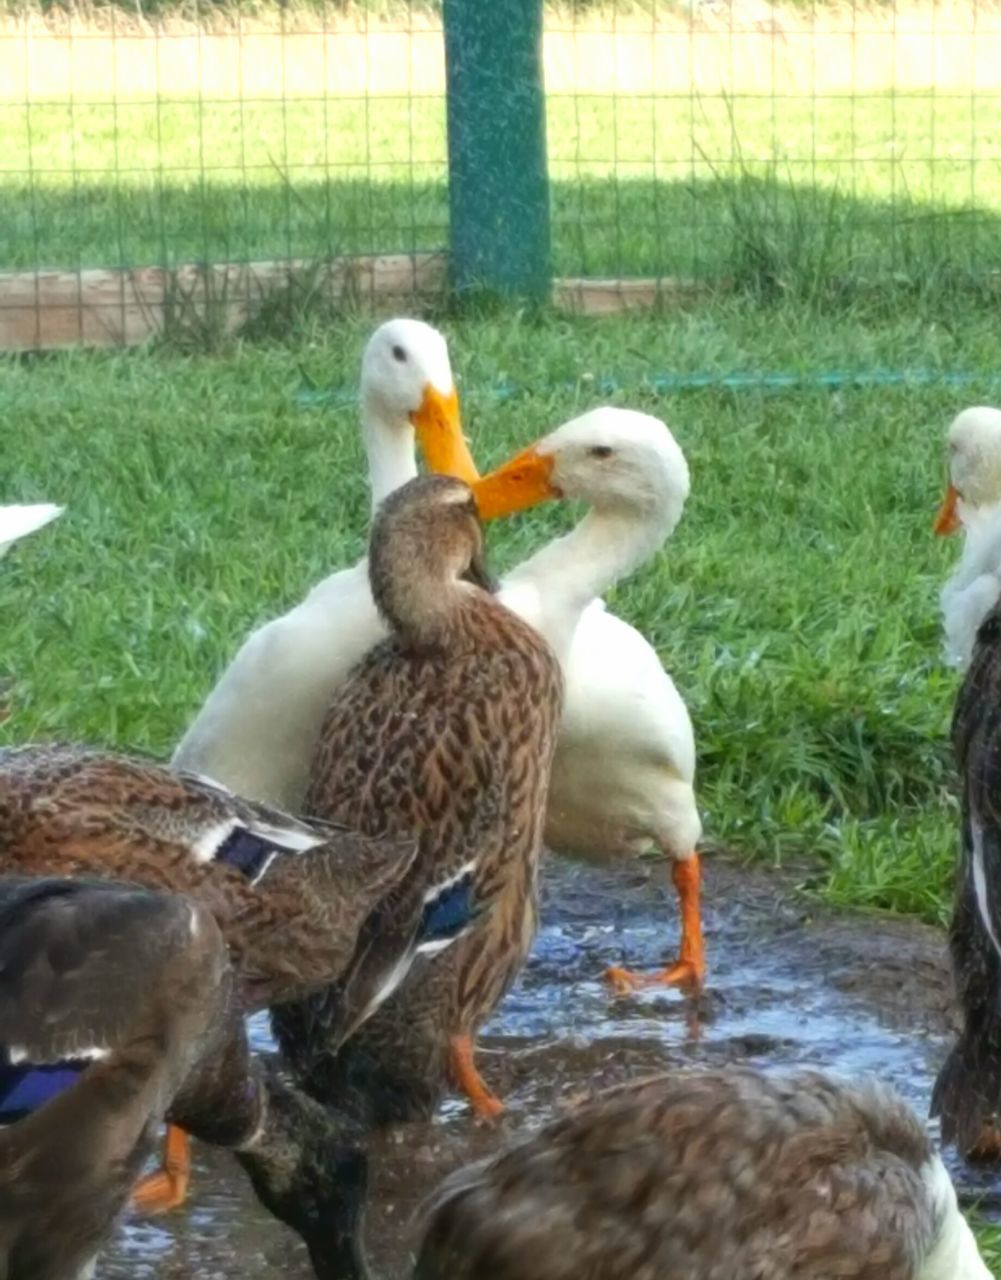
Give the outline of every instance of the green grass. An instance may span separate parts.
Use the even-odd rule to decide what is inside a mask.
[[[975,1217],[974,1222],[975,1230],[984,1260],[993,1275],[998,1276],[1001,1272],[1001,1231],[995,1226],[988,1226],[980,1222]]]
[[[613,374],[623,388],[614,398],[653,409],[673,424],[692,464],[695,488],[680,529],[656,562],[609,597],[656,644],[691,707],[699,743],[699,795],[711,837],[762,859],[810,856],[817,885],[834,900],[941,918],[946,908],[956,826],[947,725],[957,680],[941,664],[937,591],[956,549],[933,538],[929,529],[941,490],[943,428],[958,404],[991,398],[996,389],[996,327],[991,313],[970,313],[958,327],[918,316],[889,323],[857,312],[826,317],[792,306],[769,309],[734,303],[685,313],[591,323],[500,315],[450,325],[476,456],[487,465],[596,400],[591,379]],[[2,731],[8,741],[60,735],[166,754],[248,628],[288,606],[330,567],[351,562],[364,551],[366,504],[354,408],[304,409],[295,399],[302,365],[318,381],[351,388],[368,321],[347,321],[287,344],[237,345],[226,360],[148,350],[125,355],[74,354],[3,366],[0,413],[9,425],[0,477],[4,496],[64,501],[69,515],[10,558],[0,579],[5,659],[18,679],[17,714]],[[980,370],[984,380],[958,392],[944,388],[653,393],[643,377],[664,372],[918,367]],[[571,517],[555,508],[495,529],[490,536],[502,567]],[[507,380],[530,390],[504,398],[490,393]]]
[[[808,290],[833,278],[859,281],[975,277],[1001,265],[1001,125],[991,97],[886,94],[856,97],[552,97],[548,113],[556,270],[559,274],[724,276]],[[444,103],[438,98],[370,100],[72,102],[0,104],[0,267],[86,267],[404,250],[442,247],[447,235]]]
[[[608,596],[610,604],[652,638],[692,709],[699,750],[698,791],[709,837],[754,858],[809,861],[809,885],[836,904],[890,909],[940,921],[947,909],[957,830],[947,726],[957,681],[941,664],[936,592],[957,549],[931,537],[930,525],[942,487],[943,427],[959,404],[997,395],[996,320],[988,310],[932,317],[920,308],[890,321],[860,310],[825,316],[797,305],[767,308],[735,301],[690,312],[585,322],[509,314],[446,321],[477,458],[484,467],[595,401],[595,380],[613,376],[623,389],[613,399],[646,407],[670,421],[693,466],[693,494],[681,526],[656,561]],[[296,398],[303,376],[350,391],[369,320],[347,320],[331,328],[314,327],[285,343],[235,345],[225,358],[184,355],[166,349],[5,361],[0,370],[0,415],[8,425],[0,467],[4,498],[60,500],[68,514],[7,557],[0,578],[4,647],[0,667],[16,675],[15,714],[0,730],[0,743],[62,736],[165,756],[249,627],[291,605],[322,575],[364,552],[367,502],[353,405],[304,409]],[[959,393],[938,386],[884,390],[706,391],[659,395],[642,385],[654,373],[964,368],[983,377]],[[504,568],[575,516],[557,506],[490,529],[495,563]],[[1001,1270],[1001,1234],[985,1225],[980,1233],[989,1265]]]

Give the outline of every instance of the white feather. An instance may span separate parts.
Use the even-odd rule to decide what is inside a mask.
[[[921,1262],[914,1280],[992,1280],[991,1274],[981,1256],[975,1238],[959,1207],[953,1185],[940,1158],[936,1155],[922,1168],[922,1177],[932,1204],[937,1230],[932,1246]]]
[[[51,504],[15,505],[0,506],[0,559],[14,542],[26,535],[39,529],[59,516],[64,508]]]
[[[502,585],[501,600],[545,635],[563,662],[566,686],[563,719],[550,784],[545,843],[559,850],[595,856],[640,850],[654,841],[679,858],[691,855],[702,830],[694,795],[695,741],[688,709],[652,646],[636,629],[606,609],[600,594],[655,553],[677,523],[690,487],[685,458],[667,427],[656,418],[626,410],[603,408],[566,423],[536,447],[553,458],[552,482],[569,498],[582,497],[593,507],[574,532],[549,544],[512,572]],[[612,456],[597,460],[590,451],[599,445],[613,449]]]
[[[230,818],[204,829],[192,844],[191,849],[197,861],[202,862],[209,862],[215,859],[221,846],[241,824],[236,818]]]
[[[991,940],[997,954],[1001,959],[1001,946],[993,922],[986,877],[983,843],[983,828],[979,821],[971,815],[972,859],[972,870],[976,901],[983,925]]]

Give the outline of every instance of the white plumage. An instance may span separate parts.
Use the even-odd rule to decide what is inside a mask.
[[[324,578],[297,607],[253,631],[229,665],[175,751],[172,767],[207,775],[241,795],[295,812],[300,810],[323,718],[334,691],[368,650],[387,634],[370,595],[367,560]],[[453,470],[468,469],[447,347],[441,333],[417,320],[395,319],[381,326],[369,342],[363,360],[361,389],[363,434],[368,461],[373,509],[391,492],[416,475],[415,436],[428,456]]]
[[[941,600],[947,662],[964,670],[969,663],[980,623],[1001,595],[1001,410],[980,406],[966,409],[954,418],[948,433],[949,463],[949,486],[935,526],[936,533],[946,534],[962,530],[965,543],[959,562],[942,589]]]
[[[502,583],[501,600],[545,634],[564,663],[567,688],[561,735],[552,777],[546,839],[553,848],[600,857],[658,844],[676,858],[691,855],[701,831],[694,795],[695,743],[688,710],[652,646],[635,628],[607,610],[599,595],[653,556],[678,523],[689,491],[689,472],[684,456],[667,427],[657,419],[631,410],[602,407],[569,422],[539,442],[533,451],[548,462],[550,485],[566,497],[587,501],[590,510],[571,533],[550,543],[511,572]]]
[[[39,529],[53,520],[62,513],[63,508],[52,504],[15,504],[0,506],[0,559],[4,556],[11,545],[20,538]]]

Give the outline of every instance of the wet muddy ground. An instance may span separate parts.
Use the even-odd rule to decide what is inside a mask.
[[[422,1201],[446,1173],[551,1115],[561,1102],[586,1095],[589,1090],[684,1063],[750,1062],[765,1065],[814,1065],[845,1074],[871,1073],[894,1083],[925,1116],[931,1085],[954,1023],[942,932],[911,922],[826,913],[795,892],[796,876],[741,868],[721,857],[706,860],[705,906],[710,972],[698,1039],[690,1037],[690,1011],[676,993],[655,991],[619,1000],[611,998],[600,977],[610,962],[655,969],[676,943],[676,916],[664,869],[656,863],[597,868],[551,859],[545,874],[543,928],[522,980],[482,1035],[480,1058],[484,1075],[508,1103],[508,1113],[496,1133],[474,1125],[463,1102],[448,1102],[434,1125],[406,1127],[381,1136],[373,1147],[373,1192],[366,1232],[370,1261],[379,1280],[398,1280],[407,1275]],[[189,1206],[157,1222],[128,1221],[98,1267],[99,1280],[248,1280],[279,1274],[289,1280],[310,1280],[312,1273],[299,1241],[259,1208],[238,1166],[226,1154],[198,1147]],[[985,1196],[984,1207],[1001,1203],[1001,1175],[994,1179],[957,1166],[952,1169],[963,1199]],[[265,1020],[253,1027],[258,1044],[270,1046]]]

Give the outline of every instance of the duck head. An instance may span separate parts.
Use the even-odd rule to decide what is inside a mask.
[[[381,325],[370,338],[362,359],[361,393],[363,421],[373,487],[373,503],[377,505],[388,493],[415,474],[414,437],[430,470],[470,481],[478,475],[462,431],[459,402],[444,336],[430,325],[414,319],[396,318]]]
[[[975,406],[962,411],[952,421],[948,433],[949,479],[946,492],[933,527],[936,534],[943,536],[956,532],[979,513],[1001,504],[1001,410],[985,406]]]
[[[556,498],[580,499],[599,512],[625,511],[657,518],[660,536],[667,536],[679,522],[690,487],[689,465],[667,425],[655,417],[633,410],[605,406],[572,419],[472,485],[481,519],[492,519]]]
[[[317,1280],[369,1280],[362,1237],[367,1181],[367,1160],[359,1133],[352,1124],[281,1081],[273,1067],[266,1067],[266,1111],[257,1136],[236,1155],[248,1174],[257,1197],[274,1216],[294,1230],[306,1244]]]
[[[381,506],[373,523],[369,555],[369,570],[374,602],[396,633],[433,642],[447,627],[456,606],[466,600],[471,587],[490,592],[496,586],[485,561],[482,529],[473,492],[463,481],[442,474],[418,477],[390,495]]]

